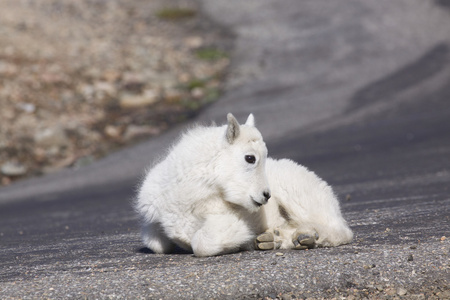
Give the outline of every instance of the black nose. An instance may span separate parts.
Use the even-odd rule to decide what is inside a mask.
[[[262,193],[265,198],[267,202],[271,196],[270,192],[266,191]]]

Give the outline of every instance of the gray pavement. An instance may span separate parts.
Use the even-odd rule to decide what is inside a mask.
[[[235,35],[235,44],[226,92],[219,101],[202,112],[195,122],[208,123],[212,120],[223,124],[227,112],[232,112],[242,121],[249,112],[253,112],[272,156],[292,158],[313,170],[333,185],[341,201],[344,214],[356,234],[353,244],[335,248],[304,251],[266,252],[248,252],[209,258],[194,258],[191,254],[155,255],[141,248],[136,219],[130,205],[136,185],[145,168],[164,151],[188,124],[176,127],[163,135],[133,148],[122,151],[86,168],[22,182],[0,190],[0,293],[3,298],[213,298],[222,299],[280,297],[358,297],[449,298],[450,176],[450,11],[443,1],[293,1],[236,1],[202,1],[205,15],[227,28]]]

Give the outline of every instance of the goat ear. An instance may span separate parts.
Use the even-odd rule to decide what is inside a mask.
[[[226,138],[229,143],[232,144],[240,134],[240,126],[238,122],[234,116],[230,113],[229,112],[227,116],[228,124],[226,132]]]
[[[255,126],[255,122],[254,115],[251,113],[250,113],[246,121],[245,125],[254,126]]]

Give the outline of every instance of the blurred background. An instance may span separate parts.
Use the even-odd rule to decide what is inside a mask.
[[[30,1],[0,0],[0,183],[3,187],[21,179],[52,173],[66,167],[77,168],[91,163],[107,154],[152,136],[158,135],[172,125],[193,117],[201,108],[217,99],[221,91],[221,83],[229,62],[229,52],[231,45],[231,35],[199,15],[199,4],[195,1],[115,1],[102,0],[60,1],[50,0]]]

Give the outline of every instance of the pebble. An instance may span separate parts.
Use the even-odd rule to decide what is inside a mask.
[[[395,289],[393,288],[387,288],[385,291],[386,295],[390,296],[394,296],[396,293]]]
[[[70,141],[69,140],[64,130],[64,129],[59,126],[58,126],[47,128],[45,129],[37,132],[34,136],[34,140],[37,145],[41,147],[48,148],[53,147],[51,146],[63,147],[68,145]]]
[[[412,254],[409,254],[407,260],[408,261],[413,261],[414,259]]]
[[[115,70],[106,70],[103,74],[103,80],[104,78],[107,82],[112,83],[116,82],[120,77],[121,76],[120,72],[119,72]]]
[[[122,81],[122,85],[124,86],[125,89],[136,91],[134,90],[140,90],[145,84],[144,76],[142,74],[136,73],[128,72],[123,75]]]
[[[82,94],[85,99],[89,101],[90,100],[94,97],[95,92],[95,88],[93,85],[87,84],[83,84],[78,87],[79,92]]]
[[[407,294],[407,290],[401,287],[397,289],[397,293],[399,296],[403,296]]]
[[[197,88],[192,89],[191,93],[192,97],[197,98],[195,99],[199,99],[203,97],[204,95],[204,89],[199,87],[195,87]]]
[[[147,90],[142,94],[135,95],[133,94],[123,94],[120,98],[119,103],[120,107],[125,108],[139,108],[152,105],[158,101],[159,95],[155,92],[151,90]]]
[[[1,166],[0,170],[3,175],[8,176],[14,177],[19,176],[25,175],[27,172],[27,167],[17,162],[8,161]]]
[[[113,84],[109,82],[105,81],[99,81],[101,82],[96,82],[94,86],[97,93],[104,93],[111,97],[116,95],[117,91],[117,90]]]
[[[129,125],[126,129],[123,138],[124,141],[128,141],[134,138],[145,135],[156,135],[160,133],[159,129],[152,126],[145,125],[141,126],[135,125]]]
[[[116,139],[120,137],[120,128],[116,126],[110,125],[106,125],[104,129],[104,133],[109,137]]]
[[[372,265],[365,265],[363,266],[365,270],[366,269],[367,271],[367,269],[371,269],[376,267],[376,265],[374,264],[370,264]]]
[[[36,109],[36,106],[34,104],[30,103],[24,103],[20,102],[16,104],[16,107],[21,110],[27,113],[34,113]]]
[[[184,39],[184,42],[187,47],[191,49],[195,49],[200,47],[203,46],[204,41],[202,37],[198,36],[189,36]]]
[[[183,97],[183,93],[181,91],[174,89],[168,89],[164,92],[164,96],[165,100],[171,103],[175,103],[180,101]]]
[[[1,165],[0,171],[1,171],[3,175],[8,176],[12,176],[12,177],[25,175],[27,172],[27,167],[17,162],[16,162],[9,161]]]

